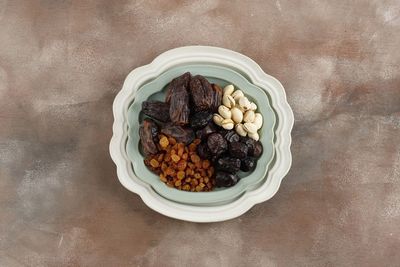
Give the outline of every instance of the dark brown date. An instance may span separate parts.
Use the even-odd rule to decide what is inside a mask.
[[[196,131],[196,137],[202,140],[205,140],[209,134],[213,133],[217,131],[217,127],[216,126],[213,122],[209,122],[206,127],[205,127],[202,129]]]
[[[203,159],[210,159],[211,157],[211,155],[206,144],[202,143],[197,146],[197,152],[199,156]]]
[[[240,136],[233,130],[224,130],[226,131],[223,135],[226,140],[231,143],[232,142],[238,142],[240,140]]]
[[[182,126],[167,124],[161,129],[161,133],[162,133],[171,137],[175,138],[177,142],[181,142],[187,144],[191,143],[194,139],[195,135],[192,129],[183,127]]]
[[[249,172],[254,170],[256,167],[257,161],[256,159],[251,157],[248,157],[241,160],[241,165],[240,169],[245,172]]]
[[[143,149],[143,152],[147,155],[156,154],[158,151],[157,147],[155,143],[155,138],[158,134],[158,128],[155,122],[149,119],[145,119],[139,130],[140,141]]]
[[[196,112],[206,110],[211,110],[211,108],[213,101],[213,90],[212,86],[208,81],[207,79],[200,75],[196,75],[198,76],[195,76],[191,79],[189,88],[191,95],[192,100],[194,107],[194,111]]]
[[[222,88],[220,87],[216,84],[212,84],[212,90],[213,90],[212,94],[212,98],[211,107],[210,107],[213,112],[216,112],[219,106],[221,105],[223,92]]]
[[[255,144],[253,152],[253,155],[252,156],[256,157],[254,158],[259,158],[262,154],[263,150],[263,147],[260,141],[257,141]]]
[[[243,159],[247,156],[248,152],[248,148],[246,144],[239,142],[231,142],[229,145],[229,152],[230,156],[241,159]]]
[[[213,133],[208,136],[207,143],[208,149],[211,153],[215,155],[219,155],[223,153],[227,150],[228,146],[227,142],[220,133]]]
[[[218,187],[230,187],[236,184],[240,179],[236,174],[232,174],[227,172],[219,171],[216,174],[215,179],[217,188]]]
[[[189,123],[189,117],[190,113],[189,104],[189,95],[187,90],[186,90],[184,86],[180,86],[175,88],[170,98],[170,100],[169,115],[172,122],[178,125],[185,125]]]
[[[146,115],[152,118],[162,122],[166,122],[170,121],[169,110],[169,104],[159,101],[144,101],[142,104],[142,112]]]
[[[190,126],[195,129],[197,129],[205,127],[212,119],[213,114],[211,112],[205,111],[201,111],[196,113],[190,118]]]
[[[221,157],[223,158],[219,158],[216,163],[216,168],[219,170],[231,173],[235,173],[239,171],[241,166],[241,162],[240,159],[228,157]]]
[[[187,72],[182,75],[178,77],[173,79],[170,83],[167,90],[165,102],[168,103],[170,103],[171,97],[175,88],[181,87],[183,86],[187,91],[189,87],[189,81],[190,83],[191,76],[190,72]]]

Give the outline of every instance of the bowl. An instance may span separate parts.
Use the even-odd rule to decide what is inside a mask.
[[[238,73],[226,67],[200,64],[196,65],[187,65],[172,68],[163,73],[155,79],[141,87],[137,92],[134,100],[128,110],[128,140],[126,148],[129,157],[132,163],[133,171],[139,179],[151,185],[156,192],[167,199],[180,203],[196,205],[216,205],[233,199],[256,185],[263,180],[266,175],[269,165],[273,157],[274,151],[273,139],[274,135],[273,130],[275,122],[275,115],[270,105],[266,92],[251,83]],[[143,162],[144,156],[141,152],[139,144],[140,139],[138,126],[141,122],[143,118],[140,114],[142,102],[148,100],[164,100],[167,86],[172,79],[179,76],[188,71],[195,75],[199,74],[205,76],[211,83],[215,83],[223,87],[229,84],[233,84],[237,88],[242,90],[250,100],[255,102],[258,107],[258,112],[262,113],[264,118],[263,127],[259,130],[260,140],[264,148],[262,156],[258,160],[256,169],[252,173],[239,172],[238,175],[241,179],[237,184],[229,188],[218,188],[211,192],[188,192],[169,187],[162,182],[157,175],[150,171]]]
[[[126,189],[139,195],[145,204],[150,208],[163,215],[182,220],[196,222],[214,222],[232,219],[243,214],[256,204],[266,201],[276,194],[283,179],[289,170],[292,160],[290,149],[291,141],[291,132],[294,121],[293,113],[286,99],[285,91],[282,85],[278,80],[264,72],[256,62],[246,56],[231,50],[216,47],[204,46],[187,46],[173,49],[165,52],[154,59],[150,64],[132,70],[126,78],[122,88],[115,98],[113,105],[113,135],[110,142],[110,155],[116,166],[117,176],[120,182]],[[273,162],[263,183],[230,202],[215,206],[197,206],[178,203],[167,199],[161,196],[148,184],[140,180],[134,173],[126,149],[128,134],[127,116],[129,107],[133,100],[138,89],[172,67],[193,64],[204,64],[227,67],[239,73],[251,82],[268,93],[272,107],[277,117],[277,123],[275,129],[275,154]]]

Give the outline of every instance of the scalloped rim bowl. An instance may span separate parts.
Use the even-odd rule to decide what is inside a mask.
[[[139,195],[148,207],[167,216],[183,220],[197,222],[211,222],[227,220],[240,216],[256,204],[268,200],[278,191],[281,181],[290,169],[292,159],[290,150],[291,138],[290,134],[294,123],[293,113],[287,101],[283,87],[278,80],[264,73],[258,64],[249,58],[237,52],[221,48],[205,46],[188,46],[170,50],[160,55],[151,63],[133,70],[127,77],[121,90],[117,95],[113,104],[114,123],[113,128],[113,136],[110,143],[110,154],[117,167],[117,175],[121,184],[129,190]],[[132,170],[125,147],[128,133],[127,116],[129,106],[135,96],[136,91],[144,84],[154,79],[159,75],[172,67],[187,64],[199,64],[223,65],[240,73],[255,85],[266,91],[269,96],[279,122],[275,131],[276,136],[275,147],[275,162],[269,171],[265,182],[253,190],[246,192],[234,201],[219,206],[196,206],[177,203],[166,199],[155,192],[151,186],[137,178]]]
[[[128,133],[127,152],[133,166],[133,171],[139,179],[149,184],[162,196],[170,200],[185,204],[202,205],[214,205],[232,200],[244,192],[258,184],[265,178],[269,165],[273,158],[274,152],[274,146],[273,142],[274,136],[275,114],[270,106],[268,97],[265,91],[255,86],[238,73],[225,67],[200,64],[202,65],[186,65],[170,68],[155,79],[141,87],[136,93],[135,98],[128,111],[128,122],[129,128]],[[161,89],[165,88],[171,80],[188,71],[195,75],[200,74],[206,77],[212,82],[217,83],[224,87],[228,84],[234,84],[236,88],[241,89],[253,101],[258,105],[258,112],[262,113],[264,117],[264,124],[259,133],[261,141],[264,147],[264,151],[261,157],[258,161],[257,167],[252,173],[238,173],[243,178],[235,186],[228,188],[217,188],[217,190],[210,192],[191,192],[181,191],[167,186],[153,173],[145,166],[143,160],[144,156],[139,152],[139,137],[138,128],[140,111],[142,102],[151,99],[163,100],[165,94]]]

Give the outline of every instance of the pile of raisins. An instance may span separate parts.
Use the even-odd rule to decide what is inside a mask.
[[[177,142],[187,145],[191,144],[195,138],[200,140],[197,149],[197,154],[204,160],[209,160],[210,166],[215,172],[212,178],[217,187],[229,187],[235,185],[240,179],[237,174],[239,171],[250,172],[256,168],[257,160],[262,154],[263,148],[260,142],[247,137],[241,137],[233,130],[226,130],[216,125],[212,120],[213,115],[221,104],[223,90],[218,85],[209,83],[207,79],[201,75],[193,76],[188,72],[171,81],[168,87],[165,101],[143,101],[141,112],[148,117],[143,122],[139,130],[141,147],[146,156],[145,163],[160,152],[159,139],[160,134],[173,138]]]

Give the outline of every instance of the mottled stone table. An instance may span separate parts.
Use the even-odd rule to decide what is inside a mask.
[[[217,1],[136,1],[0,0],[0,266],[400,266],[400,4],[399,0],[377,1]],[[266,72],[278,78],[284,85],[296,119],[293,135],[293,165],[276,196],[268,202],[257,205],[240,218],[221,223],[197,224],[179,221],[159,215],[145,206],[139,197],[123,188],[117,180],[115,167],[108,153],[112,121],[111,103],[128,73],[133,69],[149,62],[160,53],[172,48],[192,44],[214,45],[239,51],[256,60]]]

